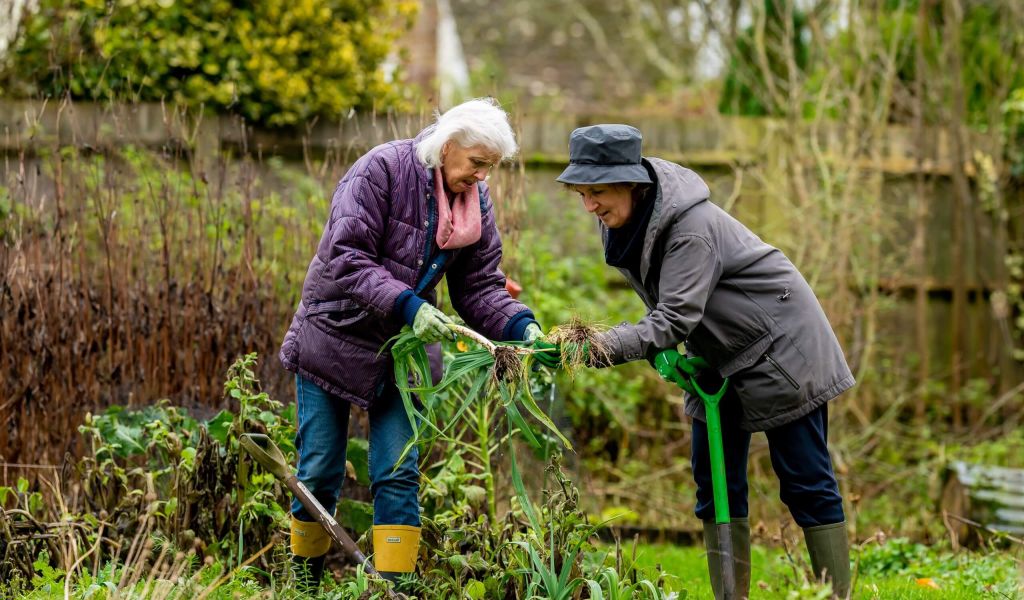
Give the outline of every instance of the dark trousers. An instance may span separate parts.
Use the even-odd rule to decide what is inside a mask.
[[[803,528],[845,521],[842,501],[826,444],[827,432],[827,402],[810,413],[790,423],[766,431],[772,466],[780,482],[780,498],[787,506],[797,524]],[[733,394],[726,394],[720,407],[726,475],[728,483],[730,517],[737,518],[748,516],[747,460],[751,433],[739,429],[738,400]],[[697,487],[696,516],[703,520],[714,520],[714,504],[707,429],[707,424],[694,418],[692,425],[692,467]]]

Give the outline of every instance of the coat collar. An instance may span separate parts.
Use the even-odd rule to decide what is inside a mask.
[[[680,216],[695,205],[708,199],[710,195],[710,190],[702,178],[693,171],[672,162],[656,158],[643,158],[642,163],[653,170],[656,190],[653,210],[645,236],[640,265],[641,285],[646,281],[653,262],[653,250],[655,242],[668,227]],[[609,230],[601,223],[602,240],[607,244]]]

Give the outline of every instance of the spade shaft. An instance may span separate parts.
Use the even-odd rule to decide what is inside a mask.
[[[348,533],[323,506],[290,469],[283,454],[270,438],[263,434],[246,433],[239,438],[240,444],[255,461],[283,482],[310,514],[314,516],[331,538],[339,544],[347,555],[363,566],[365,572],[370,575],[379,575],[372,563],[361,551]],[[399,598],[389,587],[388,594],[390,598]]]
[[[719,390],[712,394],[705,392],[698,384],[696,376],[692,375],[688,378],[693,389],[701,399],[705,409],[712,479],[715,518],[718,542],[719,559],[721,566],[723,596],[725,600],[736,600],[736,578],[732,540],[732,529],[729,505],[719,404],[728,386],[728,378],[724,380]]]

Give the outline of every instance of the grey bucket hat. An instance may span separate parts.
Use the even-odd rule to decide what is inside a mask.
[[[571,184],[640,183],[653,183],[646,169],[641,163],[642,136],[639,130],[629,125],[615,124],[600,124],[575,129],[571,134],[569,141],[569,165],[556,180],[562,183]]]

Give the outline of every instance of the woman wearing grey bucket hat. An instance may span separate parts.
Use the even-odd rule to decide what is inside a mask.
[[[665,379],[686,389],[686,413],[693,418],[691,462],[697,487],[696,515],[704,521],[711,579],[717,597],[722,597],[721,566],[717,561],[711,469],[703,406],[680,372],[692,372],[692,357],[703,357],[710,368],[703,376],[731,381],[720,405],[736,578],[740,598],[748,594],[750,552],[746,468],[751,432],[766,432],[772,463],[780,481],[781,497],[804,532],[815,575],[831,580],[835,596],[847,597],[851,585],[844,511],[827,446],[827,403],[855,383],[831,326],[809,285],[790,260],[712,202],[708,186],[695,172],[670,161],[641,157],[642,133],[629,125],[605,124],[575,129],[569,139],[570,164],[557,179],[579,194],[585,209],[599,219],[607,264],[619,268],[647,307],[647,315],[636,324],[624,323],[602,334],[590,364],[601,367],[647,358]],[[562,347],[537,341],[547,352],[535,354],[539,361],[553,368],[561,365]],[[718,389],[712,380],[701,388]],[[676,351],[684,343],[687,356]]]

